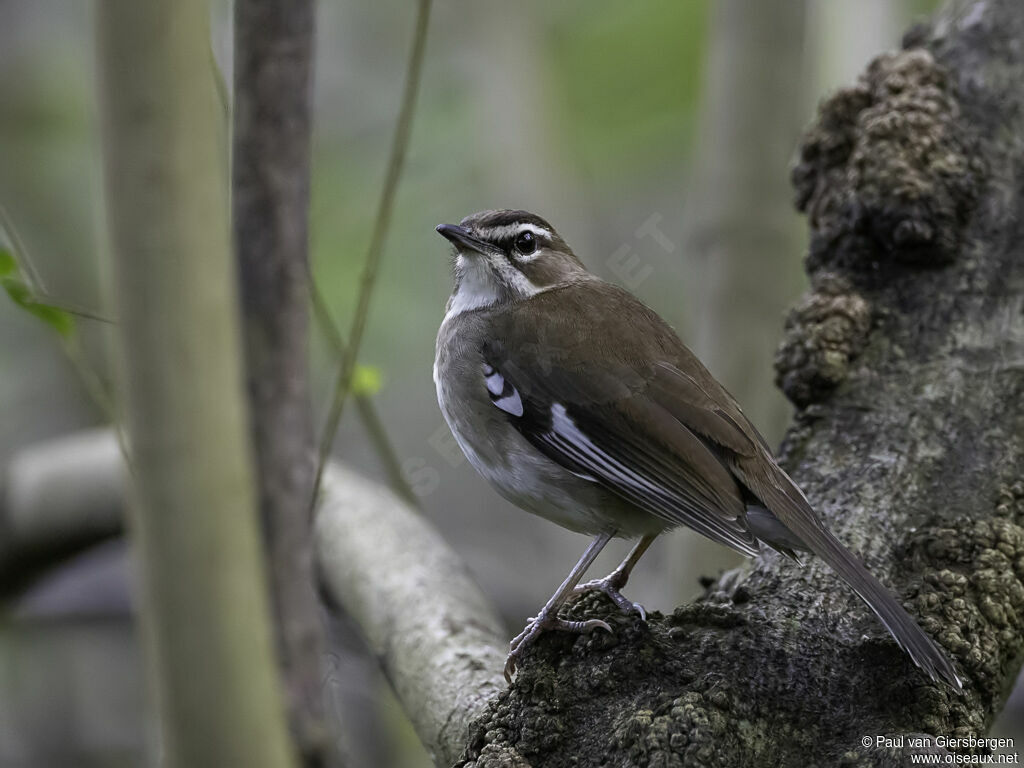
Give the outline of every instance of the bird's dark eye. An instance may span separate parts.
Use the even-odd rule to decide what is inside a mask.
[[[517,251],[524,255],[529,255],[535,252],[537,246],[536,239],[533,233],[527,231],[520,234],[516,237],[514,244]]]

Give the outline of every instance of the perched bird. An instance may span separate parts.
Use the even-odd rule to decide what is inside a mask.
[[[770,448],[733,399],[661,318],[631,294],[590,274],[553,227],[537,215],[518,210],[493,210],[469,215],[458,225],[442,224],[436,230],[454,246],[454,287],[437,338],[434,377],[441,412],[469,461],[504,497],[525,510],[595,538],[555,594],[511,644],[504,675],[510,680],[527,646],[546,628],[578,632],[610,627],[600,620],[570,621],[558,617],[558,610],[576,590],[599,589],[624,611],[644,614],[643,609],[620,594],[635,564],[659,533],[682,524],[749,557],[765,545],[794,558],[797,552],[810,551],[824,560],[872,609],[897,642],[932,679],[963,688],[951,662],[887,590],[824,526],[799,488],[773,458]],[[608,577],[577,586],[586,570],[611,537],[639,539],[625,560]]]

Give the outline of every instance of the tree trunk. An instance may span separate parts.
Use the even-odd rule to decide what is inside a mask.
[[[293,764],[274,663],[247,429],[235,287],[230,250],[223,124],[211,63],[206,1],[104,0],[97,7],[105,166],[113,251],[124,410],[134,469],[131,529],[143,576],[141,611],[151,679],[155,682],[161,722],[162,765],[195,768],[234,766],[277,768]]]
[[[463,758],[468,766],[654,765],[658,766],[900,765],[915,748],[877,747],[873,738],[885,734],[924,734],[935,752],[945,752],[937,737],[984,735],[1015,679],[1024,647],[1024,278],[1022,172],[1024,168],[1024,6],[1015,0],[990,0],[966,7],[956,6],[933,26],[908,33],[905,50],[876,59],[858,84],[828,99],[805,137],[794,177],[800,208],[808,213],[812,239],[807,265],[813,289],[790,315],[776,363],[779,382],[800,409],[782,448],[783,463],[833,530],[888,585],[957,663],[967,682],[963,697],[928,681],[905,657],[868,609],[818,560],[801,568],[769,552],[756,559],[752,569],[728,573],[698,601],[652,617],[646,625],[618,613],[603,597],[586,597],[570,609],[573,618],[604,618],[615,631],[577,637],[550,632],[535,646],[513,686],[494,700],[479,721]]]
[[[257,463],[260,503],[274,612],[278,655],[283,668],[292,732],[306,767],[327,764],[329,740],[324,721],[323,658],[326,645],[315,588],[310,537],[315,452],[307,357],[309,296],[308,221],[314,9],[312,1],[236,0],[232,178],[232,203],[247,356],[248,386]]]

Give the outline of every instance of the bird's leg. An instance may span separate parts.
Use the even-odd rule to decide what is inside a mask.
[[[657,534],[650,534],[642,537],[619,566],[609,575],[601,579],[593,580],[578,586],[573,591],[574,595],[593,590],[599,590],[605,594],[625,613],[638,613],[642,620],[646,621],[646,612],[643,606],[629,600],[622,595],[620,591],[626,584],[633,568],[655,539]]]
[[[572,593],[584,573],[611,538],[614,532],[608,532],[597,535],[567,577],[541,610],[536,617],[531,619],[524,630],[512,640],[504,669],[505,678],[509,682],[525,650],[543,630],[552,629],[581,633],[587,633],[599,627],[610,632],[611,628],[606,622],[596,619],[584,621],[570,621],[558,618],[558,610]]]

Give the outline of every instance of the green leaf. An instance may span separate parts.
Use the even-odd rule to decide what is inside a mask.
[[[377,393],[382,388],[382,373],[380,369],[374,366],[369,366],[357,364],[353,372],[350,390],[353,396],[369,396]]]
[[[18,269],[17,263],[11,251],[5,247],[0,246],[0,278],[6,277],[16,273]]]
[[[74,328],[74,320],[71,314],[63,310],[39,301],[34,297],[30,288],[23,280],[18,277],[11,276],[10,271],[6,271],[7,263],[3,256],[5,252],[0,252],[0,283],[12,301],[17,305],[44,322],[65,338],[71,335]]]

